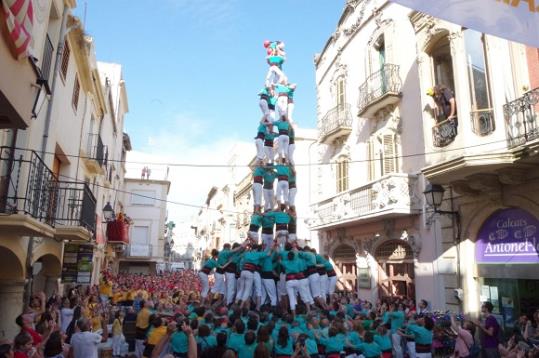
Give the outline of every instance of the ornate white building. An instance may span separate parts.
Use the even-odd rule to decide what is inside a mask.
[[[357,290],[362,298],[373,300],[388,295],[397,295],[431,301],[434,308],[475,311],[492,286],[514,300],[509,280],[517,280],[525,286],[531,277],[520,269],[506,270],[473,263],[480,249],[480,230],[487,217],[498,209],[520,208],[538,217],[539,188],[532,178],[538,159],[536,150],[539,124],[534,109],[538,92],[528,92],[523,108],[508,104],[539,84],[537,50],[473,31],[411,10],[384,0],[347,1],[336,29],[315,59],[318,96],[319,157],[317,194],[311,205],[313,217],[309,227],[319,232],[321,250],[330,255],[342,273],[341,283]],[[436,121],[433,116],[434,102],[425,92],[434,85],[444,85],[455,93],[458,120]],[[445,185],[446,198],[442,204],[443,209],[452,213],[433,214],[433,208],[426,205],[424,191],[428,183]],[[526,199],[517,185],[526,185]],[[528,265],[537,277],[538,269]]]

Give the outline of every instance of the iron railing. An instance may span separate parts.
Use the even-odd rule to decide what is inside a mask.
[[[508,103],[503,106],[504,115],[506,124],[508,146],[511,148],[518,146],[539,138],[539,120],[536,111],[536,107],[539,102],[539,88],[532,89],[519,98]]]
[[[400,95],[402,83],[400,78],[398,65],[390,64],[385,64],[381,69],[371,74],[359,88],[359,97],[358,104],[359,114],[363,113],[368,106],[377,101],[385,95],[388,94]]]
[[[443,147],[449,145],[454,139],[458,133],[457,129],[458,125],[457,119],[449,119],[441,122],[432,127],[433,146],[438,147]]]
[[[55,221],[57,225],[68,226],[78,226],[83,227],[95,234],[96,224],[96,200],[89,187],[86,183],[80,182],[63,182],[61,181],[57,183],[56,198],[55,196],[57,209]]]
[[[410,174],[393,173],[385,176],[361,186],[346,191],[319,202],[311,206],[311,209],[314,213],[314,217],[309,226],[314,227],[332,224],[347,220],[358,219],[395,212],[414,212],[420,209],[420,202],[417,197],[416,192],[417,177]]]
[[[108,157],[107,146],[104,145],[100,135],[98,134],[94,134],[90,133],[88,137],[87,148],[87,152],[89,159],[94,160],[98,162],[100,166],[106,166],[108,161],[107,158]]]
[[[351,130],[352,123],[351,106],[350,104],[344,104],[331,109],[326,114],[319,123],[319,135],[321,140],[334,133],[340,129],[346,129]]]
[[[52,172],[46,165],[36,152],[32,151],[22,151],[6,147],[0,147],[0,213],[7,214],[11,214],[24,213],[53,227],[55,222],[56,203],[55,199],[56,195],[56,180]]]
[[[494,132],[495,128],[495,120],[494,113],[493,109],[484,109],[482,110],[472,111],[471,114],[472,130],[476,135],[484,136]]]
[[[154,249],[153,245],[147,244],[131,244],[127,246],[126,255],[130,257],[147,258],[151,258],[154,253]]]

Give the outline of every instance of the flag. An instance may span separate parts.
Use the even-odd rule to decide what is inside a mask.
[[[424,0],[390,0],[396,3],[447,21],[481,32],[539,48],[539,0]]]
[[[32,39],[33,17],[33,13],[32,0],[1,0],[3,6],[2,8],[8,32],[14,48],[16,58],[19,59],[23,58],[29,55],[29,51]]]

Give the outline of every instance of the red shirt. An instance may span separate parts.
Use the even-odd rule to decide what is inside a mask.
[[[31,328],[23,328],[23,331],[27,332],[32,338],[33,343],[31,344],[34,346],[38,346],[43,340],[41,335]]]

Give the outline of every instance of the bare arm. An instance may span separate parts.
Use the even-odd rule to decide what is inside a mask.
[[[455,117],[456,111],[456,102],[454,98],[452,98],[449,100],[451,109],[450,110],[450,114],[448,118],[452,118]]]

